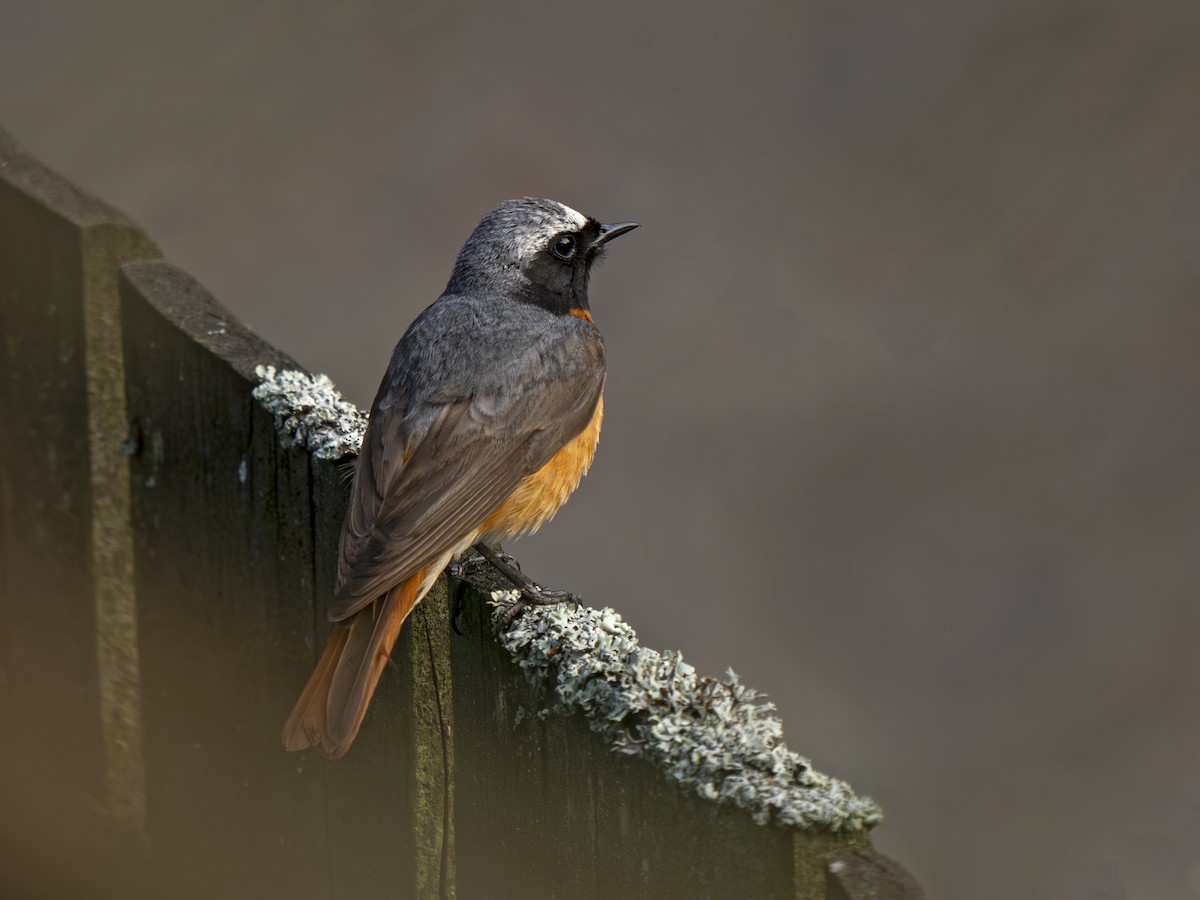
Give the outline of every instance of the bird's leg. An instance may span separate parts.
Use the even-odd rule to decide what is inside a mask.
[[[446,573],[448,577],[448,602],[450,623],[454,632],[459,635],[463,635],[460,625],[461,614],[465,604],[466,587],[465,582],[467,570],[470,566],[486,562],[481,556],[469,556],[464,552],[462,555],[454,557],[446,568]]]
[[[575,593],[544,589],[533,582],[520,571],[518,567],[511,566],[510,561],[515,562],[514,558],[507,554],[494,551],[484,543],[480,542],[474,545],[474,550],[525,596],[531,605],[552,605],[563,602],[580,603],[581,599]]]
[[[485,557],[482,553],[477,552],[473,555],[464,554],[452,562],[450,567],[453,577],[462,577],[468,567],[484,563],[490,563],[494,559],[498,559],[519,571],[520,564],[517,558],[500,549],[493,550],[489,548],[490,556]],[[479,542],[470,548],[478,551],[480,546],[486,546]]]
[[[508,554],[499,554],[482,542],[474,544],[474,549],[520,592],[520,598],[500,618],[499,624],[502,631],[507,630],[511,623],[527,609],[532,606],[552,605],[564,602],[579,604],[582,598],[572,592],[547,590],[535,584],[504,558]]]
[[[462,560],[455,560],[447,567],[448,581],[448,602],[450,623],[454,632],[459,636],[463,635],[459,622],[465,603],[466,588],[463,579],[465,566]]]
[[[449,605],[450,623],[455,633],[461,636],[463,633],[460,627],[460,621],[465,602],[465,584],[468,570],[481,565],[490,564],[487,558],[480,554],[471,555],[466,552],[453,558],[445,570],[449,580]],[[515,557],[500,550],[493,552],[494,556],[519,570],[520,566]]]
[[[460,626],[462,612],[465,607],[467,589],[466,582],[468,569],[488,562],[481,556],[477,555],[473,556],[464,553],[453,558],[446,568],[448,595],[448,608],[450,624],[454,633],[460,636],[464,634]]]

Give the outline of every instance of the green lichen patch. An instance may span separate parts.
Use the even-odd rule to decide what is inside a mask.
[[[338,459],[358,452],[366,429],[367,416],[339,393],[326,375],[314,376],[299,370],[277,371],[273,366],[257,366],[255,372],[262,382],[251,392],[264,408],[271,411],[282,445],[306,448],[315,458]]]
[[[786,747],[776,708],[729,669],[724,680],[701,676],[674,651],[660,652],[639,646],[636,632],[613,609],[571,608],[563,604],[529,609],[498,638],[534,683],[547,686],[562,707],[582,712],[592,729],[607,736],[619,752],[647,757],[686,788],[707,799],[745,808],[759,824],[773,823],[809,830],[848,832],[872,828],[883,820],[879,806],[869,798],[857,796],[847,783],[815,771],[809,760]],[[494,596],[496,622],[513,597],[498,591]]]

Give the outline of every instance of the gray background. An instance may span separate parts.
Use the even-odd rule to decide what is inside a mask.
[[[555,522],[514,549],[537,578],[625,612],[649,646],[679,648],[705,672],[732,666],[779,703],[791,744],[886,807],[876,844],[905,863],[937,898],[1200,898],[1200,662],[1197,657],[1200,514],[1200,307],[1200,8],[1194,3],[909,0],[905,3],[489,3],[77,2],[0,3],[0,121],[35,154],[129,214],[245,321],[366,405],[402,329],[441,291],[460,243],[483,212],[507,196],[548,195],[606,220],[637,218],[646,227],[618,243],[593,282],[593,309],[611,348],[605,427],[595,470]]]

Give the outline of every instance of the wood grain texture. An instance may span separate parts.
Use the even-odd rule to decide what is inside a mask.
[[[873,853],[864,834],[810,834],[794,829],[757,825],[746,811],[709,802],[686,792],[645,759],[618,754],[601,736],[592,732],[582,716],[555,713],[553,700],[531,685],[493,637],[486,604],[487,592],[500,583],[463,584],[465,638],[452,641],[456,740],[455,823],[458,857],[457,882],[462,896],[577,898],[714,898],[743,897],[824,900],[827,868],[836,854],[856,850]]]
[[[132,849],[143,822],[144,790],[140,727],[140,703],[126,463],[120,452],[126,435],[116,269],[123,261],[158,256],[157,248],[133,223],[28,155],[0,129],[0,713],[9,725],[0,753],[0,804],[7,812],[0,830],[0,854],[12,861],[0,869],[11,874],[35,863],[45,842],[107,874],[92,881],[122,880],[116,860]],[[69,874],[53,870],[48,878],[70,884]]]
[[[346,488],[338,462],[314,460],[300,450],[280,447],[271,417],[250,397],[256,365],[300,368],[232,318],[188,276],[163,263],[128,266],[123,283],[129,406],[143,439],[131,465],[145,704],[149,817],[159,886],[198,897],[234,893],[383,897],[414,881],[412,809],[412,689],[386,677],[378,703],[393,715],[372,718],[352,757],[330,764],[314,753],[284,754],[278,732],[328,633],[324,600],[332,595],[337,533],[346,504]]]

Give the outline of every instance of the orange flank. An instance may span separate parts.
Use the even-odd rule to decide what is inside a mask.
[[[512,493],[480,524],[478,533],[487,539],[491,536],[520,534],[535,530],[556,513],[579,483],[590,467],[597,447],[603,415],[603,397],[601,396],[590,421],[582,432],[566,444],[546,463],[534,473],[522,479]]]

